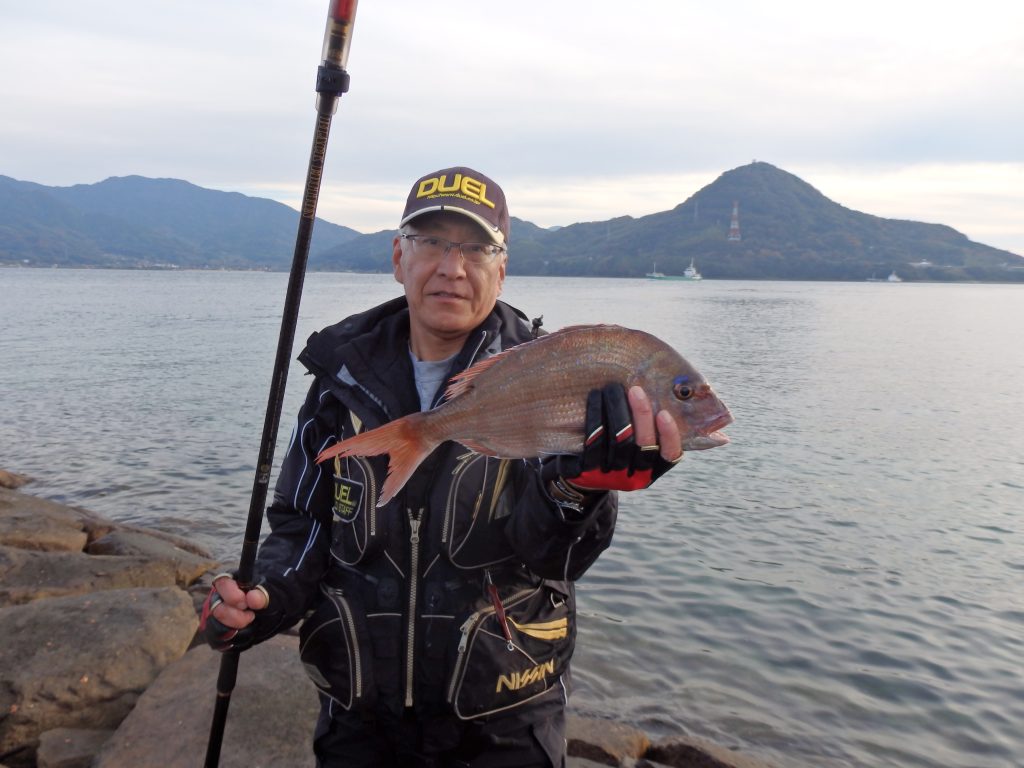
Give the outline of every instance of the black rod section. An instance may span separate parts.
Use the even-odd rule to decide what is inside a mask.
[[[236,579],[244,589],[252,586],[255,563],[293,345],[331,124],[341,94],[348,90],[349,78],[346,67],[358,0],[330,0],[323,50],[323,64],[318,68],[316,109],[317,116],[280,331],[242,549]],[[239,651],[231,650],[223,653],[217,681],[217,693],[204,766],[210,768],[218,767],[230,700],[237,678]]]

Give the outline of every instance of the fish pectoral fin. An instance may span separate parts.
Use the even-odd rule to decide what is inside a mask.
[[[464,439],[460,439],[458,442],[475,453],[491,456],[495,456],[494,450],[482,443],[476,441]]]

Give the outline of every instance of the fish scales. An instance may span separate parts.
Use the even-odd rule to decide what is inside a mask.
[[[611,327],[599,327],[580,332],[569,329],[549,335],[511,350],[473,379],[473,386],[449,401],[447,418],[439,418],[430,428],[439,438],[473,442],[480,452],[503,458],[527,458],[543,453],[575,453],[582,449],[587,393],[615,381],[627,386],[637,382],[637,372],[650,358],[641,332]]]
[[[704,378],[667,344],[644,332],[616,326],[572,326],[514,347],[484,361],[453,378],[444,403],[433,410],[410,415],[338,443],[320,454],[318,462],[336,456],[390,454],[389,473],[378,504],[383,505],[402,487],[422,460],[439,444],[451,439],[485,455],[503,458],[527,458],[556,453],[578,453],[583,447],[587,394],[609,383],[644,387],[654,410],[669,409],[680,428],[684,449],[703,449],[728,442],[717,430],[732,420],[727,409],[710,390]],[[677,394],[682,381],[693,394],[685,403]]]

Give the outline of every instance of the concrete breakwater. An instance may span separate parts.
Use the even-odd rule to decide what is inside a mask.
[[[202,765],[208,737],[220,657],[199,639],[197,611],[208,590],[210,578],[226,567],[186,539],[152,529],[115,523],[81,508],[60,504],[14,490],[26,480],[0,469],[0,768],[85,768],[180,768]],[[311,735],[318,707],[315,691],[299,665],[296,636],[286,633],[243,653],[219,763],[226,768],[313,766]],[[708,768],[768,768],[764,763],[713,744],[682,736],[652,743],[644,733],[627,725],[570,714],[568,766],[678,766]]]

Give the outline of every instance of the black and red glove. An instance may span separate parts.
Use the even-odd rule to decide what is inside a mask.
[[[646,488],[676,464],[661,457],[659,445],[641,447],[636,444],[630,408],[625,389],[619,384],[608,384],[604,388],[590,391],[587,402],[584,449],[580,454],[555,456],[545,460],[542,467],[542,479],[549,482],[569,481],[571,486],[583,491],[600,490],[630,491]]]
[[[244,651],[253,645],[255,631],[252,623],[241,629],[230,627],[224,624],[215,617],[214,612],[217,606],[224,602],[223,598],[217,590],[215,579],[208,595],[202,606],[199,628],[207,642],[216,651]]]

